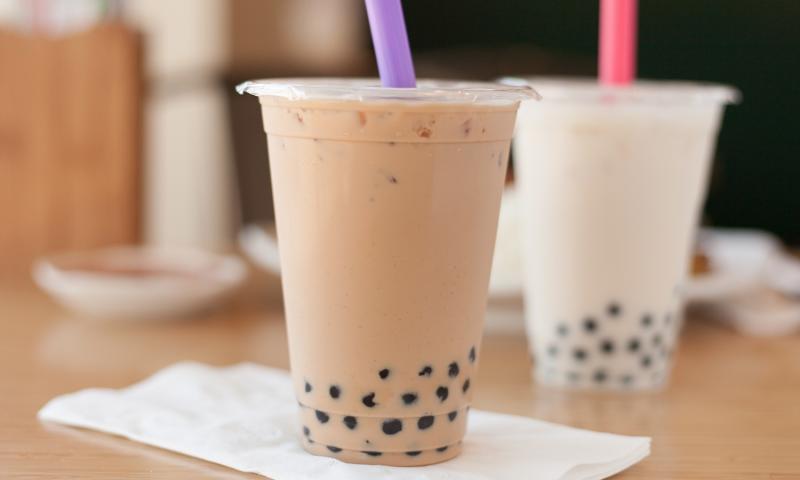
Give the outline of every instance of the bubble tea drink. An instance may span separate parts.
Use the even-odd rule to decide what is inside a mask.
[[[526,316],[537,381],[547,385],[598,389],[644,389],[657,387],[667,380],[680,326],[682,306],[681,291],[686,273],[724,103],[735,99],[735,92],[725,87],[680,83],[641,82],[622,88],[599,87],[595,80],[562,81],[530,78],[529,83],[544,95],[541,104],[522,107],[514,146],[515,164],[522,197]]]
[[[300,408],[300,432],[305,450],[351,462],[418,466],[442,461],[459,454],[477,364],[497,218],[517,106],[531,91],[494,85],[420,82],[418,89],[389,89],[371,86],[373,82],[334,80],[280,80],[249,83],[244,89],[260,97],[269,150],[293,379]]]

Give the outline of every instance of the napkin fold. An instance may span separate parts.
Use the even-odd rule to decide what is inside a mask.
[[[45,405],[38,414],[41,420],[90,429],[122,436],[132,440],[217,463],[240,471],[256,473],[277,480],[360,480],[365,479],[408,480],[473,480],[535,478],[541,480],[568,480],[601,479],[622,471],[646,457],[650,450],[650,438],[622,436],[581,430],[522,417],[472,410],[463,452],[459,457],[441,464],[410,468],[347,464],[332,458],[312,456],[303,451],[297,438],[296,407],[288,372],[248,363],[225,367],[214,367],[198,363],[184,362],[166,368],[141,382],[122,389],[88,389],[57,397]]]

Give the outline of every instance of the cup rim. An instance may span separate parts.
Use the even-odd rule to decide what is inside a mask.
[[[512,85],[494,82],[461,81],[426,79],[418,80],[416,88],[400,88],[382,87],[378,78],[343,78],[321,77],[319,78],[277,78],[252,80],[241,83],[235,88],[239,94],[249,93],[255,96],[271,96],[289,100],[383,101],[447,103],[492,105],[501,104],[509,104],[526,100],[537,100],[541,97],[530,85]]]
[[[659,80],[641,79],[628,86],[611,86],[599,84],[596,78],[586,77],[530,76],[526,77],[504,77],[497,80],[505,85],[530,85],[542,94],[542,103],[558,103],[581,104],[594,103],[601,104],[616,103],[635,104],[682,105],[711,104],[715,105],[740,103],[741,92],[734,87],[722,84],[674,80]]]

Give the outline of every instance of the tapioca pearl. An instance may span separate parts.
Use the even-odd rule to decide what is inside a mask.
[[[329,415],[323,411],[317,410],[315,412],[316,417],[320,423],[324,424],[328,422],[329,420]]]
[[[598,327],[597,321],[592,317],[588,317],[583,320],[583,329],[588,333],[593,333],[597,331]]]
[[[567,336],[569,332],[569,328],[567,324],[563,323],[559,323],[556,328],[556,332],[558,336],[562,337],[566,337]]]
[[[646,328],[650,327],[653,323],[653,318],[651,314],[643,314],[640,320],[641,325]]]
[[[362,453],[366,454],[366,455],[374,457],[378,457],[382,455],[382,452],[376,451],[362,451]]]
[[[458,414],[458,411],[453,411],[447,414],[447,415],[450,422],[454,421],[456,418]]]
[[[473,345],[470,349],[468,356],[470,363],[474,363],[476,359],[476,350],[474,346]]]
[[[410,405],[414,404],[417,400],[419,396],[415,393],[409,392],[408,393],[404,393],[401,397],[404,404],[406,405]]]
[[[372,408],[376,406],[378,404],[374,401],[376,393],[372,392],[362,397],[362,403],[366,406],[370,408]]]
[[[634,380],[634,379],[633,375],[627,374],[624,375],[620,377],[620,382],[625,386],[629,386],[633,384]]]
[[[306,437],[310,436],[310,429],[306,426],[304,426],[302,427],[303,435]]]
[[[328,444],[327,449],[333,453],[338,453],[342,451],[342,448],[330,445],[329,446]]]
[[[450,447],[448,446],[442,446],[444,447],[440,447],[436,448],[436,451],[440,453],[444,452]]]
[[[632,338],[627,342],[627,347],[629,352],[637,352],[640,350],[641,344],[640,340],[636,338]]]
[[[580,379],[580,373],[573,371],[567,372],[567,376],[566,374],[567,380],[571,383],[576,383],[581,380]]]
[[[338,399],[341,393],[341,389],[336,385],[332,385],[331,387],[330,385],[329,392],[330,396],[334,399]]]
[[[414,457],[419,455],[423,452],[419,451],[408,451],[404,453],[408,456]]]
[[[552,357],[556,357],[557,355],[559,350],[557,345],[553,344],[552,344],[547,347],[547,354]]]
[[[440,402],[443,402],[448,398],[449,394],[449,389],[445,386],[439,386],[436,390],[436,396],[439,398]]]
[[[658,334],[655,334],[652,340],[653,345],[657,347],[660,346],[661,346],[663,340],[661,335],[657,333]]]
[[[448,375],[450,378],[454,378],[458,376],[460,370],[459,366],[457,362],[452,362],[452,363],[448,365]]]
[[[358,423],[356,417],[352,416],[346,416],[343,418],[343,422],[348,429],[353,430],[357,427]]]
[[[470,387],[470,380],[468,377],[464,382],[462,386],[462,393],[467,393]]]
[[[398,419],[392,419],[388,420],[385,420],[382,425],[382,431],[387,435],[394,435],[402,431],[403,427],[402,421]]]
[[[428,415],[421,417],[418,420],[417,424],[419,429],[421,430],[425,430],[429,428],[433,425],[435,420],[434,416]]]
[[[613,317],[617,317],[621,316],[622,312],[622,308],[620,304],[616,301],[612,301],[607,307],[607,312],[609,316]]]
[[[588,354],[586,350],[582,348],[574,348],[572,354],[574,359],[578,361],[584,361],[588,356]]]
[[[384,380],[389,377],[390,373],[390,370],[386,368],[384,368],[378,372],[380,379]]]
[[[649,368],[652,364],[652,358],[648,355],[644,355],[641,359],[640,363],[643,368]]]
[[[433,371],[432,367],[430,365],[426,365],[420,370],[418,375],[420,376],[424,376],[429,377],[432,375]]]
[[[306,393],[310,393],[311,392],[313,388],[309,382],[307,381],[306,381],[304,386],[304,390]]]
[[[615,349],[615,345],[612,339],[605,339],[601,341],[600,345],[600,349],[603,354],[609,355],[613,353]]]
[[[603,369],[599,369],[594,372],[592,379],[597,383],[601,383],[600,384],[604,383],[607,379],[608,378],[608,374]]]

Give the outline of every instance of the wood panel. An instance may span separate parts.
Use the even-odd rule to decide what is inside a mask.
[[[58,39],[0,31],[0,265],[3,272],[25,270],[36,256],[55,251],[86,248],[110,244],[137,242],[139,237],[141,141],[141,94],[140,43],[138,35],[121,25],[109,23],[80,34]]]

